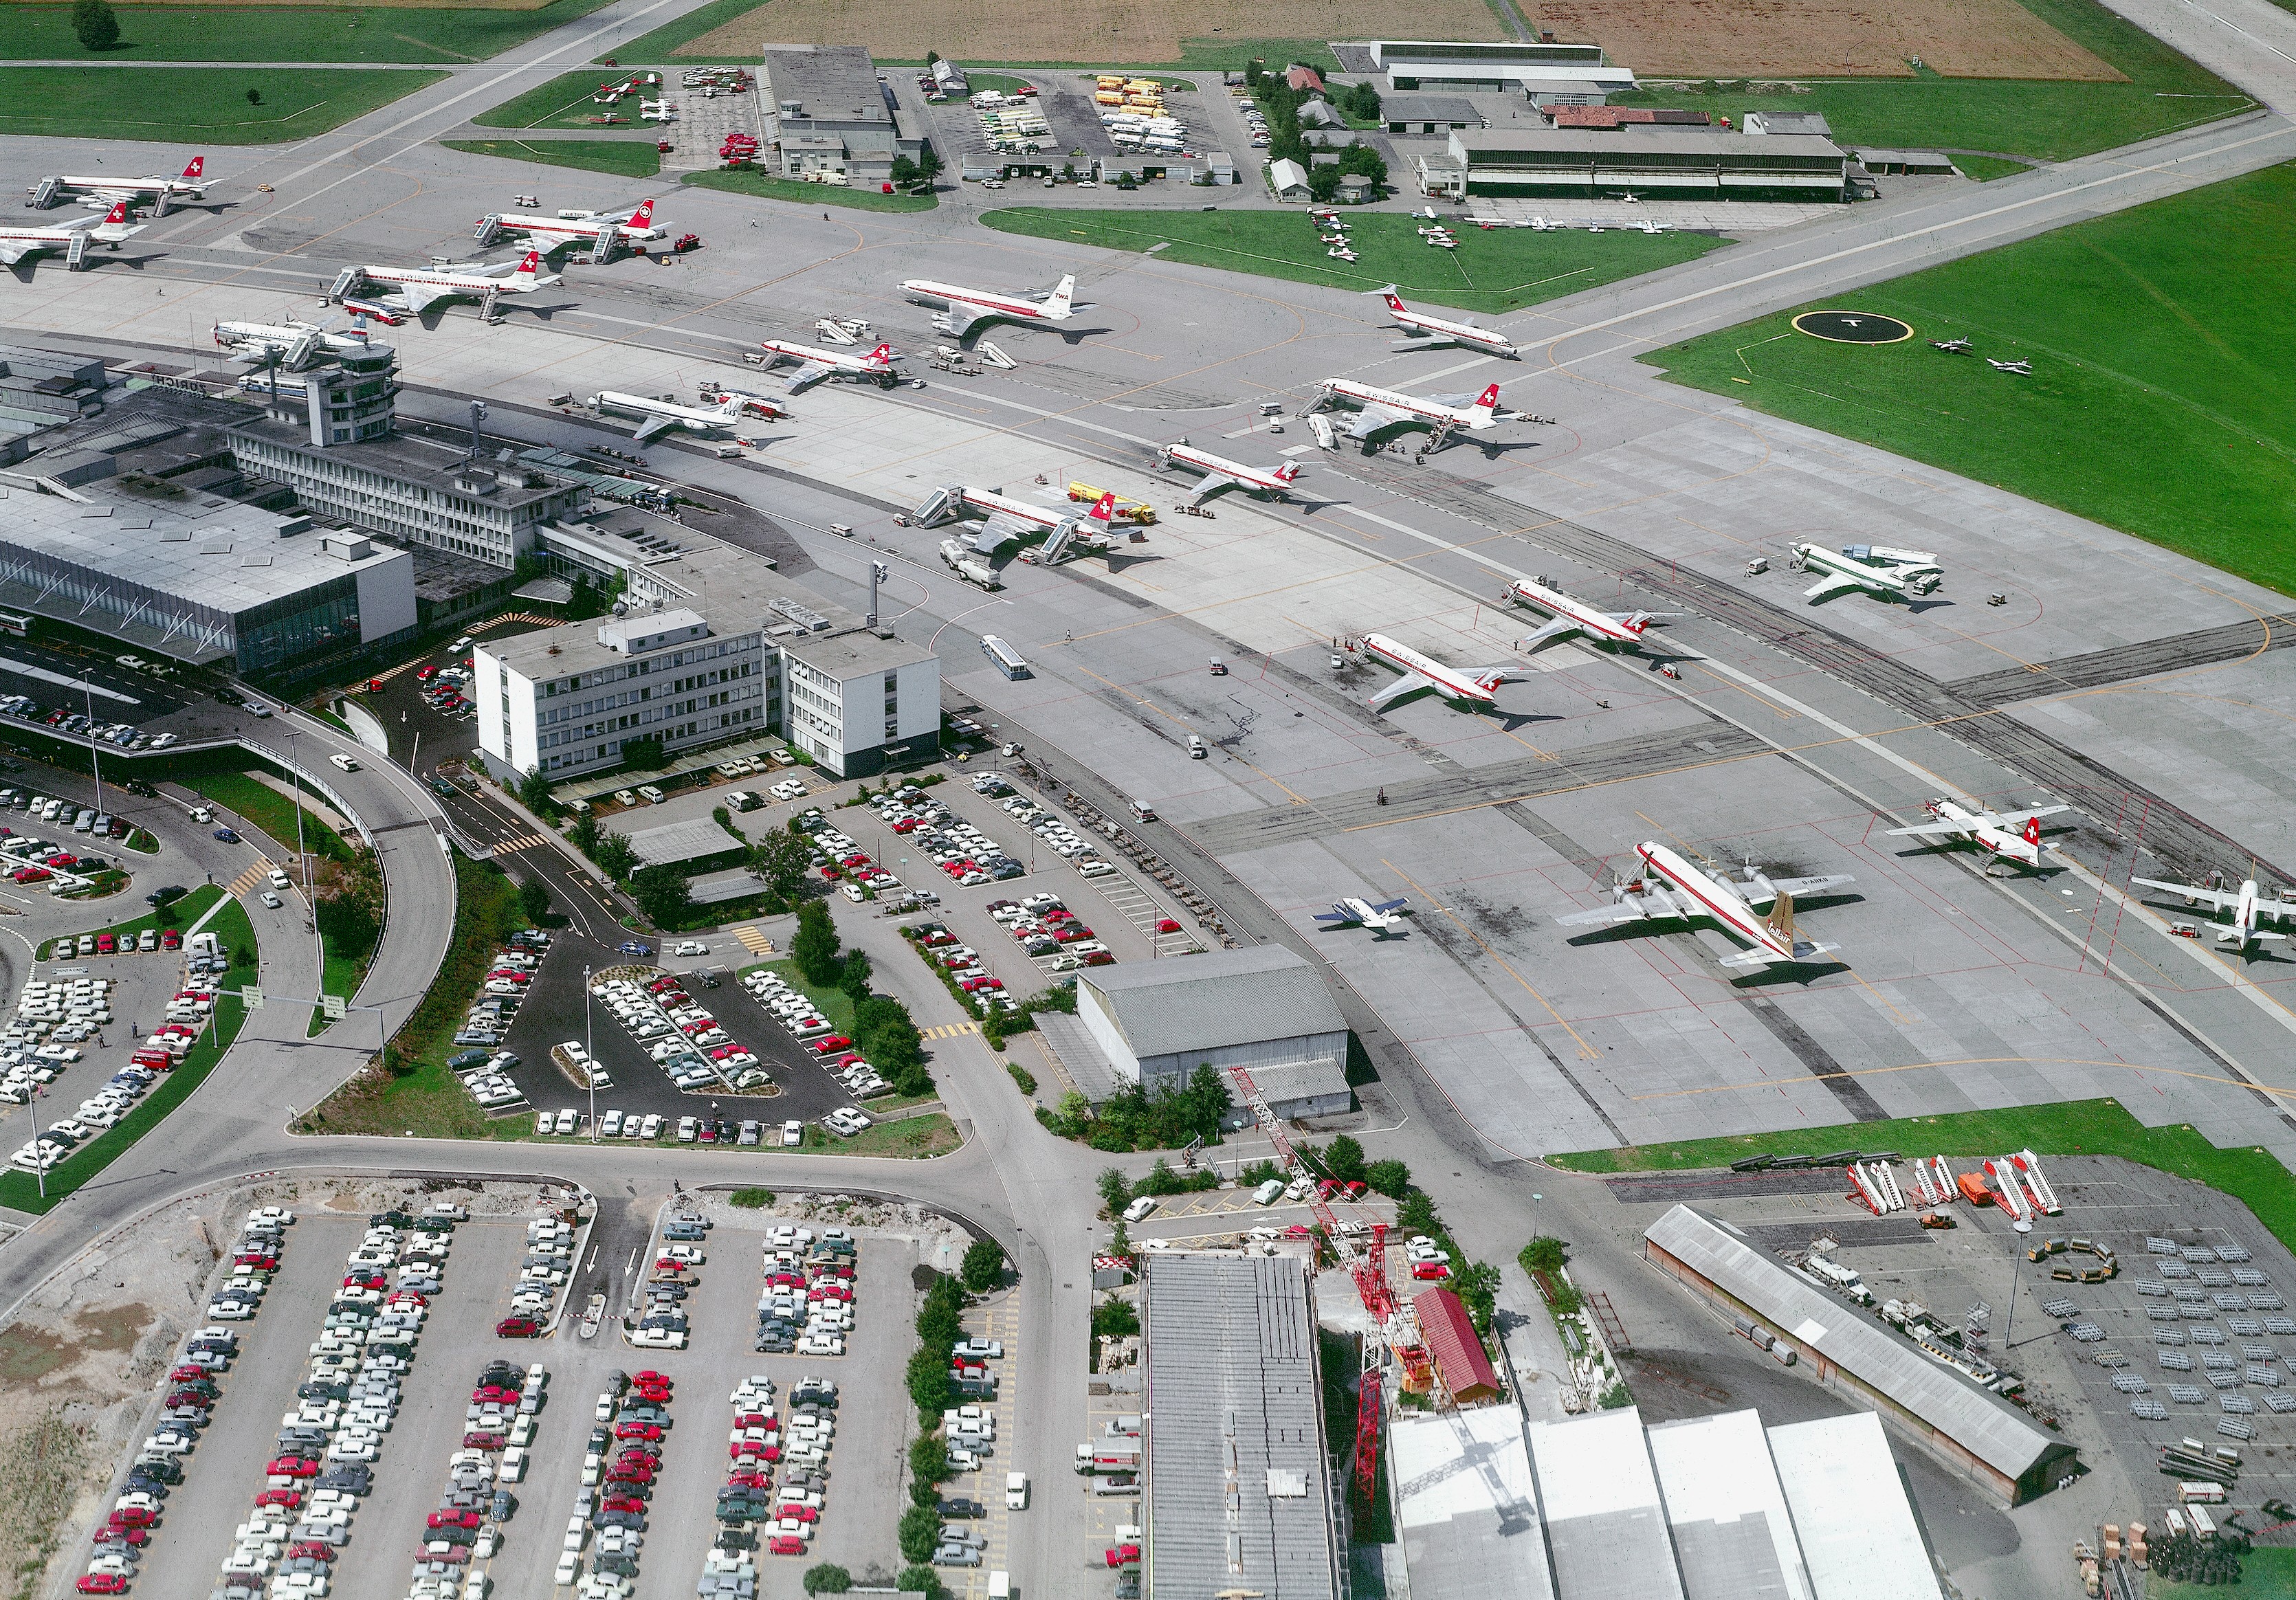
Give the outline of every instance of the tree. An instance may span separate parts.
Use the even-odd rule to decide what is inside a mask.
[[[322,898],[316,908],[316,922],[332,955],[360,960],[373,949],[381,930],[373,910],[365,898],[352,894]]]
[[[1130,1183],[1121,1169],[1111,1166],[1103,1169],[1096,1180],[1098,1192],[1107,1210],[1111,1216],[1120,1214],[1128,1202],[1132,1193]]]
[[[1431,1200],[1423,1191],[1412,1190],[1399,1201],[1398,1210],[1398,1227],[1404,1232],[1431,1235],[1439,1231],[1439,1222]]]
[[[942,1583],[937,1569],[928,1565],[913,1565],[902,1571],[896,1581],[898,1589],[905,1593],[922,1594],[926,1600],[947,1600],[949,1592]]]
[[[921,1435],[911,1442],[908,1451],[908,1467],[913,1480],[918,1483],[938,1485],[954,1476],[949,1462],[946,1440],[938,1432]]]
[[[603,834],[591,854],[595,863],[611,879],[626,879],[637,865],[637,857],[627,836],[618,832]]]
[[[630,881],[632,892],[644,914],[659,927],[670,927],[681,923],[691,911],[693,901],[687,875],[668,864],[658,864],[640,869]]]
[[[770,833],[749,847],[748,866],[761,877],[772,897],[785,903],[796,900],[804,887],[811,864],[812,849],[803,834],[787,832]]]
[[[1137,1311],[1132,1301],[1120,1296],[1114,1296],[1094,1304],[1091,1317],[1092,1332],[1095,1337],[1122,1337],[1136,1333],[1139,1329]]]
[[[1488,1262],[1469,1262],[1456,1273],[1450,1285],[1464,1305],[1477,1333],[1488,1333],[1495,1313],[1496,1290],[1500,1282],[1497,1268]]]
[[[538,926],[550,915],[552,901],[548,887],[537,875],[521,883],[519,891],[521,907],[529,923]]]
[[[928,180],[937,176],[943,168],[943,161],[931,144],[927,143],[922,146],[919,164],[923,176]]]
[[[1256,90],[1265,77],[1264,62],[1257,57],[1248,61],[1244,72],[1246,85]]]
[[[251,105],[259,105],[262,102],[262,97],[259,90],[250,86],[244,92],[247,102]]]
[[[898,1543],[904,1560],[914,1564],[930,1562],[937,1545],[939,1520],[935,1508],[913,1505],[902,1514],[898,1527]]]
[[[873,974],[871,959],[865,951],[856,948],[846,951],[839,980],[839,988],[857,1004],[870,996],[870,986]]]
[[[834,981],[840,965],[839,956],[840,938],[826,906],[818,900],[808,902],[799,908],[797,928],[791,945],[791,955],[801,974],[810,982],[825,985]]]
[[[942,59],[935,50],[928,49],[925,59],[925,66],[928,72]]]
[[[1318,163],[1308,168],[1308,181],[1311,197],[1318,202],[1328,203],[1337,195],[1342,173],[1341,168],[1332,163]]]
[[[982,1238],[968,1245],[961,1262],[960,1274],[964,1288],[975,1293],[984,1293],[1000,1286],[1007,1259],[1003,1247],[994,1239]]]
[[[1341,173],[1358,175],[1366,177],[1375,185],[1384,186],[1388,177],[1388,169],[1385,160],[1371,144],[1360,141],[1349,146],[1341,153],[1339,167]]]
[[[853,1578],[846,1568],[833,1563],[821,1563],[807,1570],[801,1579],[803,1588],[808,1596],[827,1594],[842,1594],[849,1591],[853,1586]]]
[[[906,1363],[906,1387],[916,1408],[922,1425],[937,1425],[941,1412],[949,1405],[950,1360],[946,1348],[938,1350],[930,1345],[920,1345]]]
[[[1374,85],[1365,80],[1345,92],[1347,109],[1360,121],[1376,121],[1380,119],[1382,106],[1381,96]]]
[[[659,771],[666,759],[662,739],[650,736],[624,740],[621,750],[625,768],[631,771]]]
[[[76,0],[72,12],[72,24],[76,36],[83,47],[92,52],[110,50],[118,43],[120,30],[117,15],[107,0]]]
[[[538,814],[545,814],[549,807],[552,785],[543,770],[538,767],[535,772],[524,775],[518,786],[518,797],[528,808]]]
[[[1365,1180],[1374,1191],[1399,1201],[1410,1189],[1410,1175],[1407,1166],[1400,1161],[1386,1160],[1371,1163],[1365,1168]]]
[[[1339,1135],[1324,1152],[1323,1163],[1328,1177],[1342,1184],[1365,1181],[1366,1169],[1362,1145],[1351,1136]]]
[[[1201,1063],[1189,1077],[1185,1087],[1179,1092],[1181,1112],[1186,1120],[1188,1133],[1210,1145],[1218,1138],[1220,1122],[1234,1104],[1228,1075],[1207,1063]]]
[[[600,825],[594,813],[586,809],[578,815],[569,833],[569,838],[582,853],[594,857],[600,836]]]
[[[891,162],[889,176],[898,189],[911,187],[920,180],[922,174],[917,162],[904,154],[896,156]]]
[[[1543,1235],[1532,1238],[1519,1253],[1518,1259],[1527,1276],[1537,1271],[1553,1274],[1562,1270],[1566,1260],[1565,1247],[1562,1241],[1552,1236]]]

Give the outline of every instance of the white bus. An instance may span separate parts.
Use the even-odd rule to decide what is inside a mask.
[[[32,619],[27,616],[5,613],[0,613],[0,634],[20,637],[28,636]]]
[[[1015,680],[1033,676],[1029,664],[1012,646],[996,636],[984,636],[981,640],[982,652],[1007,678]]]

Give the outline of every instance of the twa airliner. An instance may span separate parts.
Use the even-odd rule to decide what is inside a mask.
[[[1742,881],[1709,874],[1662,844],[1646,841],[1635,848],[1645,871],[1638,879],[1612,886],[1611,905],[1554,918],[1559,926],[1613,926],[1644,921],[1710,921],[1753,948],[1723,959],[1722,965],[1745,969],[1806,964],[1839,948],[1802,939],[1793,928],[1793,898],[1827,892],[1855,882],[1847,875],[1772,880],[1749,866]],[[1773,907],[1767,917],[1758,914],[1765,904]]]
[[[1382,296],[1395,325],[1413,337],[1393,348],[1398,350],[1429,349],[1453,346],[1475,349],[1510,359],[1518,357],[1518,349],[1499,333],[1470,322],[1456,322],[1410,310],[1401,299],[1396,284],[1374,292]]]
[[[999,320],[1022,324],[1061,323],[1092,307],[1071,301],[1077,279],[1073,275],[1063,276],[1048,296],[1042,299],[1000,294],[926,280],[905,280],[899,287],[909,300],[945,315],[948,332],[961,339],[976,325]]]
[[[1162,468],[1184,467],[1204,474],[1188,505],[1199,505],[1212,495],[1230,488],[1261,493],[1279,501],[1288,499],[1288,488],[1303,469],[1295,462],[1266,472],[1192,447],[1185,437],[1172,444],[1158,448],[1158,464]]]

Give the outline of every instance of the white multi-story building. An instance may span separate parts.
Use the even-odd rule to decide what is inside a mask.
[[[781,733],[791,743],[843,776],[870,775],[890,761],[936,752],[939,722],[939,657],[903,640],[855,632],[780,640],[784,713]]]

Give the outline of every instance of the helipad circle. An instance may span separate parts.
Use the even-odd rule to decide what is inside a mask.
[[[1829,341],[1869,344],[1897,342],[1912,338],[1915,329],[1900,319],[1869,312],[1838,310],[1806,312],[1793,318],[1792,326],[1798,332]]]

